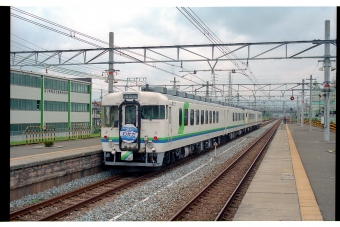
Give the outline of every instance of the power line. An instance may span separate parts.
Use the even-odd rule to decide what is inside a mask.
[[[81,41],[93,46],[100,47],[102,47],[98,45],[79,38],[74,36],[76,35],[74,34],[78,34],[87,38],[109,45],[109,43],[79,32],[73,29],[68,28],[59,24],[55,23],[45,19],[29,13],[14,7],[10,8],[26,15],[53,25],[66,30],[70,32],[70,35],[66,33],[39,23],[33,21],[17,15],[12,13],[10,14],[13,16],[28,22],[42,27],[53,31],[66,36],[76,39],[76,40]],[[144,63],[134,57],[127,54],[121,51],[115,51],[117,52],[122,56],[136,61],[157,69],[163,71],[163,72],[171,74],[175,76],[180,77],[180,76],[168,71],[146,63]],[[143,56],[139,54],[131,51],[126,51],[137,55],[141,56]],[[179,66],[168,64],[170,63],[164,63],[172,66],[179,67]],[[184,78],[186,80],[191,81],[189,82],[194,82],[194,81]],[[149,58],[148,56],[148,59],[156,60],[155,59]],[[114,46],[117,47],[119,46]]]
[[[191,19],[197,23],[195,24],[177,7],[176,7],[192,24],[206,36],[209,40],[210,41],[215,44],[222,43],[223,43],[202,21],[192,10],[188,7],[190,10],[198,19],[195,19],[193,15],[187,10],[183,7],[181,7],[189,16]],[[247,78],[255,84],[259,82],[257,80],[251,71],[247,62],[246,65],[247,69],[249,70],[254,79],[253,81],[244,71],[244,69],[240,68],[240,66],[233,60],[230,61],[237,67],[237,68],[242,70],[243,73],[241,73],[247,77]],[[231,52],[232,51],[228,48],[224,46],[225,47],[217,47],[222,53],[226,55],[226,57],[230,59],[230,58],[227,54],[223,49],[225,49],[229,52]],[[237,57],[234,53],[231,53],[236,59]],[[246,64],[243,61],[239,60],[242,64]],[[262,92],[265,94],[265,93],[263,90]],[[197,24],[198,26],[195,25]]]

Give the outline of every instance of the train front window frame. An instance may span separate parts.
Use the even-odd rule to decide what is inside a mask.
[[[102,106],[102,125],[105,127],[111,127],[115,128],[118,127],[119,114],[118,113],[118,106]]]

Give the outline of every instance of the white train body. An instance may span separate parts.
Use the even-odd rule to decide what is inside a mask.
[[[223,105],[218,102],[212,102],[203,97],[189,95],[182,92],[181,96],[190,96],[190,98],[180,97],[176,91],[175,95],[165,94],[170,92],[163,88],[158,88],[165,93],[143,91],[139,92],[132,92],[108,93],[102,100],[102,121],[101,136],[103,148],[105,165],[118,166],[128,169],[134,167],[148,167],[152,168],[159,167],[169,164],[196,152],[200,152],[210,147],[213,147],[215,142],[220,143],[243,133],[259,127],[262,121],[262,113],[257,111]],[[202,101],[197,99],[205,99]]]

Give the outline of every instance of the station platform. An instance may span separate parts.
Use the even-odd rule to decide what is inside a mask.
[[[336,221],[335,202],[335,165],[336,161],[335,144],[335,132],[330,132],[329,137],[329,141],[324,141],[324,129],[311,126],[296,124],[281,124],[274,137],[259,168],[244,197],[233,220],[234,221]]]
[[[83,139],[64,141],[55,142],[54,147],[45,147],[44,144],[35,144],[15,146],[10,147],[10,170],[21,168],[29,166],[39,165],[59,160],[67,159],[67,158],[90,154],[100,152],[102,152],[102,146],[100,138],[93,138]]]

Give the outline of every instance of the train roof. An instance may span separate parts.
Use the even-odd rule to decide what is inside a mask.
[[[252,109],[251,109],[240,106],[232,105],[234,104],[229,104],[226,102],[215,100],[212,99],[207,97],[195,95],[180,91],[171,90],[164,87],[154,86],[142,86],[141,90],[144,92],[157,93],[161,94],[169,100],[180,101],[188,101],[194,103],[207,104],[221,106],[226,106],[237,109],[238,108],[254,111],[257,111]],[[109,94],[133,93],[135,92],[131,91],[125,91],[127,92],[122,91],[124,92],[112,93]],[[103,97],[103,102],[107,98],[108,98],[109,93]]]

